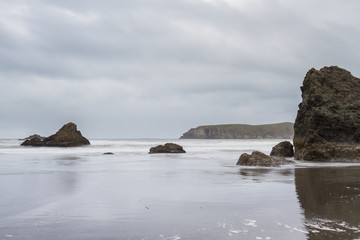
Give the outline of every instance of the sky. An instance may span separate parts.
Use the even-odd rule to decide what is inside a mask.
[[[22,138],[35,133],[45,136],[53,134],[65,123],[74,122],[86,138],[178,138],[189,129],[201,125],[241,123],[246,124],[263,124],[281,122],[294,122],[301,99],[300,87],[308,69],[335,65],[347,69],[355,76],[360,77],[360,27],[360,1],[356,0],[183,0],[50,0],[0,0],[0,138]]]

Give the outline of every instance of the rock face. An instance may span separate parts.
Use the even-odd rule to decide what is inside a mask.
[[[289,141],[284,141],[282,142],[281,142],[272,148],[272,150],[270,154],[270,156],[283,157],[294,157],[294,153],[293,146]]]
[[[71,147],[84,145],[88,145],[90,144],[89,140],[82,136],[81,132],[77,130],[77,126],[73,123],[69,122],[71,123],[66,124],[59,130],[53,135],[50,136],[42,140],[37,137],[35,137],[29,140],[24,141],[21,145],[24,146],[37,146],[60,147]]]
[[[186,153],[183,149],[183,147],[179,145],[172,143],[167,143],[164,145],[159,145],[155,147],[150,148],[149,154],[162,153]]]
[[[294,163],[294,161],[288,160],[282,157],[271,157],[261,152],[257,151],[253,151],[251,155],[244,153],[241,155],[236,165],[253,166],[275,167],[279,167],[281,165]]]
[[[293,137],[293,123],[287,122],[283,123],[260,125],[232,124],[224,125],[220,125],[198,126],[200,127],[190,129],[188,132],[184,133],[181,139],[289,139]]]
[[[302,103],[300,103],[298,112],[294,127],[294,135],[295,159],[299,159],[313,161],[337,161],[360,160],[360,79],[352,76],[350,72],[335,66],[330,67],[325,67],[319,70],[311,69],[306,75],[301,89],[302,93]]]

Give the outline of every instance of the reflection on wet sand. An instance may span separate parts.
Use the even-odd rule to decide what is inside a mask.
[[[289,183],[293,184],[294,169],[278,168],[280,169],[266,168],[240,168],[239,173],[245,181],[251,179],[252,181],[259,182],[267,182],[272,181],[276,182]]]
[[[240,175],[245,176],[243,177],[256,176],[263,176],[268,174],[273,170],[269,168],[240,168]]]
[[[301,168],[295,169],[295,178],[296,190],[300,204],[304,212],[305,219],[305,223],[308,233],[308,240],[337,239],[360,239],[360,167],[354,167],[320,168]]]

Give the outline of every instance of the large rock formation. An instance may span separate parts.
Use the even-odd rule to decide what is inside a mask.
[[[220,125],[198,126],[200,127],[190,129],[188,132],[184,133],[181,139],[289,139],[293,137],[293,123],[287,122],[283,123],[260,125],[232,124],[224,125]]]
[[[288,141],[283,141],[273,147],[271,152],[270,155],[270,156],[283,157],[294,157],[293,145]]]
[[[77,126],[75,124],[70,122],[70,123],[66,124],[59,130],[53,135],[50,136],[42,140],[40,138],[36,137],[35,137],[29,140],[24,141],[21,145],[24,146],[38,146],[61,147],[71,147],[84,145],[88,145],[90,144],[89,140],[82,136],[81,132],[77,130]]]
[[[295,159],[300,159],[314,161],[333,161],[360,160],[360,79],[352,76],[350,72],[335,66],[330,67],[325,67],[320,70],[312,69],[306,74],[301,90],[303,99],[299,106],[297,117],[294,126],[294,135]]]
[[[183,148],[182,146],[172,143],[167,143],[164,145],[159,145],[155,147],[151,147],[149,153],[149,154],[162,153],[186,153]]]
[[[285,159],[287,158],[281,157],[271,157],[261,152],[257,151],[253,151],[251,155],[244,153],[241,155],[236,165],[253,166],[275,167],[279,167],[281,165],[294,163],[294,161],[290,160]]]

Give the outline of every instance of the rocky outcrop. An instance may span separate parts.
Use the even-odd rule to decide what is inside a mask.
[[[311,69],[306,75],[301,89],[302,93],[302,103],[300,103],[299,108],[294,126],[294,137],[293,141],[295,149],[295,159],[299,159],[313,161],[360,161],[360,79],[353,76],[348,71],[332,65],[332,67],[325,67],[319,70]]]
[[[271,124],[263,125],[254,125],[238,124],[220,125],[198,126],[200,127],[190,129],[188,132],[184,133],[181,139],[289,139],[293,137],[293,123],[286,122],[284,123]]]
[[[186,153],[183,148],[182,146],[172,143],[167,143],[164,145],[159,145],[155,147],[151,147],[149,153],[149,154],[162,153]]]
[[[25,141],[20,145],[25,146],[38,146],[59,147],[71,147],[84,145],[88,145],[90,144],[89,140],[82,136],[81,132],[77,130],[77,126],[75,124],[70,122],[71,123],[66,124],[59,130],[53,135],[50,136],[42,140],[37,137]]]
[[[294,153],[293,146],[289,141],[283,141],[273,147],[271,152],[270,155],[270,156],[283,157],[294,157]]]
[[[278,167],[281,165],[294,163],[294,161],[288,160],[286,158],[282,157],[271,157],[261,152],[257,151],[253,151],[251,155],[244,153],[241,155],[236,165],[253,166],[274,167]]]

